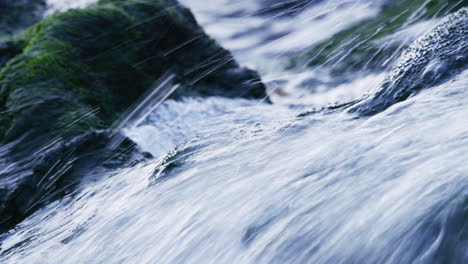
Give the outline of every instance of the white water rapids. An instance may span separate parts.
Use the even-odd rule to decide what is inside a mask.
[[[142,149],[156,156],[154,160],[128,168],[89,183],[80,191],[42,208],[0,239],[0,263],[207,263],[311,263],[315,264],[364,263],[468,263],[468,70],[455,78],[435,87],[430,88],[368,119],[358,119],[351,114],[339,112],[298,117],[304,110],[339,100],[352,100],[376,88],[385,73],[365,76],[331,90],[325,89],[320,93],[303,95],[301,102],[306,107],[288,107],[294,98],[278,98],[277,104],[269,105],[257,101],[219,98],[187,98],[178,101],[168,100],[155,110],[141,126],[123,129]],[[161,174],[152,175],[164,156],[170,151],[174,153],[173,168]],[[264,52],[244,51],[235,53],[240,58],[251,58],[251,63],[268,59]],[[427,23],[428,30],[434,23]]]

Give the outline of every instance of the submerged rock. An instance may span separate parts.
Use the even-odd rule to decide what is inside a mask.
[[[412,43],[410,46],[402,55],[382,84],[380,89],[373,95],[357,105],[351,108],[350,112],[355,112],[365,116],[374,114],[383,111],[394,104],[405,100],[412,95],[421,90],[438,84],[453,77],[467,68],[468,60],[468,8],[464,8],[451,15],[429,33]]]
[[[0,163],[10,168],[0,172],[0,190],[2,194],[0,201],[0,228],[6,229],[13,226],[42,205],[64,193],[62,186],[70,187],[69,180],[79,178],[83,168],[91,168],[102,165],[103,152],[120,153],[119,148],[108,148],[108,143],[117,140],[107,132],[97,134],[93,131],[109,128],[121,114],[155,86],[165,76],[172,73],[174,82],[181,84],[180,88],[171,94],[172,98],[183,96],[208,96],[215,95],[231,97],[258,98],[266,97],[265,88],[255,72],[238,66],[230,53],[205,34],[188,9],[181,6],[174,0],[103,0],[85,9],[78,9],[52,15],[26,30],[14,44],[21,51],[3,67],[0,74],[0,141],[3,145],[0,150]],[[47,188],[40,187],[45,183]]]
[[[70,193],[71,190],[79,187],[81,182],[95,181],[100,175],[110,172],[114,169],[132,165],[136,162],[143,161],[150,157],[148,153],[143,153],[133,142],[119,135],[113,136],[107,131],[91,131],[70,140],[58,139],[39,149],[32,150],[28,145],[31,139],[26,137],[0,148],[0,164],[8,163],[0,175],[0,227],[0,233],[6,231],[21,221],[27,216],[51,201]],[[39,140],[48,139],[44,137]],[[85,174],[88,178],[84,179]]]

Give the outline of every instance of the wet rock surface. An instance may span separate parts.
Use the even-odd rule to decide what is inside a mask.
[[[94,171],[96,175],[118,168],[130,166],[136,162],[146,160],[149,156],[141,151],[133,142],[119,135],[113,136],[107,131],[91,131],[68,141],[59,139],[38,149],[29,143],[39,139],[40,143],[47,138],[36,139],[26,136],[8,145],[2,147],[0,158],[1,164],[8,164],[6,168],[0,175],[1,190],[2,194],[0,201],[0,232],[6,231],[29,215],[49,202],[64,196],[79,188],[82,180],[93,181],[100,177],[92,178],[88,177],[84,179],[85,172]],[[3,156],[8,153],[8,157]]]
[[[0,78],[0,106],[6,113],[0,121],[0,131],[3,141],[11,139],[33,128],[47,132],[60,126],[65,114],[78,115],[88,113],[97,106],[101,109],[86,119],[93,121],[77,125],[87,128],[106,128],[117,116],[156,82],[160,77],[169,72],[174,73],[177,77],[175,81],[183,86],[173,94],[173,98],[183,95],[221,95],[229,97],[261,98],[265,96],[265,90],[256,73],[247,69],[240,68],[229,52],[221,47],[204,33],[188,9],[180,6],[174,1],[116,1],[102,1],[83,10],[71,10],[67,12],[53,15],[29,29],[20,37],[23,52],[14,58],[3,68]],[[36,112],[49,113],[41,115],[49,122],[42,122],[38,116],[31,116],[32,107]],[[51,107],[48,101],[53,101],[58,107]],[[31,126],[31,121],[44,125],[38,126]]]
[[[468,9],[464,8],[449,17],[429,33],[412,43],[408,49],[404,52],[382,84],[380,89],[373,95],[363,101],[356,106],[351,108],[350,112],[356,112],[364,116],[376,114],[386,109],[394,104],[405,100],[419,91],[436,85],[456,75],[466,69],[468,64]]]
[[[64,194],[80,181],[81,172],[99,168],[128,166],[136,158],[133,154],[121,161],[113,159],[122,152],[141,153],[130,146],[123,147],[115,142],[114,132],[106,131],[127,109],[156,85],[167,74],[175,75],[173,82],[180,84],[180,88],[168,96],[175,98],[182,96],[216,96],[255,98],[266,97],[265,88],[255,72],[241,67],[236,63],[230,53],[205,34],[188,9],[171,0],[138,1],[134,0],[103,0],[85,9],[78,9],[52,15],[28,29],[12,45],[18,48],[12,53],[6,45],[0,52],[0,58],[9,58],[0,73],[0,139],[2,143],[0,161],[7,169],[0,172],[0,188],[2,195],[0,202],[0,227],[4,230],[10,228],[44,204]]]

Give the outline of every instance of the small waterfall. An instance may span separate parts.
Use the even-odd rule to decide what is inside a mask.
[[[369,115],[359,115],[339,103],[357,105],[366,99],[371,100],[381,93],[390,68],[373,65],[370,61],[383,55],[379,63],[401,62],[391,74],[396,79],[426,70],[433,60],[424,62],[417,72],[405,62],[426,53],[435,58],[436,47],[447,50],[450,45],[426,46],[397,60],[409,43],[437,27],[445,18],[446,4],[429,18],[421,19],[427,7],[417,5],[412,16],[402,12],[390,22],[408,15],[408,20],[384,38],[368,41],[378,47],[366,66],[354,72],[335,72],[331,69],[345,59],[345,53],[332,54],[334,64],[306,65],[315,58],[307,58],[307,62],[290,59],[306,54],[310,47],[379,16],[392,5],[404,1],[335,0],[325,1],[285,1],[183,0],[207,32],[232,52],[241,63],[256,68],[269,88],[272,105],[264,101],[215,96],[171,98],[179,87],[176,78],[169,71],[112,126],[112,131],[127,137],[151,156],[112,170],[93,170],[86,173],[86,181],[76,190],[38,210],[11,230],[0,235],[0,263],[168,263],[228,263],[399,264],[468,263],[468,71],[465,57],[455,52],[466,49],[466,37],[458,33],[466,29],[466,19],[458,21],[457,50],[451,50],[443,59],[457,58],[442,81],[420,81],[426,87],[391,86],[412,91],[405,98]],[[48,0],[53,12],[82,7],[94,1],[68,1]],[[11,144],[0,147],[0,174],[13,170],[2,163]],[[345,45],[335,48],[352,54],[352,49]],[[437,34],[429,39],[440,41]],[[372,32],[372,38],[382,32]]]

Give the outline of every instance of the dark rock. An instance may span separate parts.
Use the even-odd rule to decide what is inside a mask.
[[[412,43],[410,47],[404,52],[390,73],[386,78],[380,88],[376,93],[359,104],[353,107],[350,111],[359,113],[361,115],[371,115],[383,111],[394,104],[405,100],[412,95],[423,89],[431,87],[451,78],[467,68],[468,60],[468,8],[463,8],[446,19],[433,30],[421,38]]]
[[[179,97],[185,95],[197,95],[202,96],[219,95],[231,97],[258,98],[266,97],[265,88],[256,73],[247,69],[240,68],[230,53],[205,34],[188,9],[180,6],[176,1],[168,0],[137,1],[133,0],[104,0],[83,10],[71,10],[64,13],[52,15],[27,30],[20,38],[25,47],[22,53],[10,60],[0,74],[0,110],[6,113],[0,120],[0,140],[4,142],[15,138],[26,131],[35,130],[41,133],[52,133],[64,135],[75,135],[93,128],[103,129],[109,126],[115,118],[166,73],[171,72],[176,75],[176,82],[182,83],[182,88],[176,91],[172,97]],[[69,116],[77,117],[85,115],[89,117],[85,123],[74,124],[75,129],[63,129],[63,124]]]
[[[100,175],[113,169],[131,165],[135,162],[146,160],[148,156],[144,153],[132,142],[119,135],[113,136],[107,131],[91,131],[67,141],[60,139],[38,149],[27,145],[28,141],[34,140],[28,135],[8,147],[12,149],[15,156],[0,157],[1,162],[15,161],[10,164],[10,169],[3,171],[0,175],[0,195],[0,232],[12,227],[30,214],[50,201],[61,197],[80,186],[80,182],[88,182],[94,180]],[[12,153],[7,150],[7,154]]]
[[[173,99],[182,96],[209,96],[214,95],[231,97],[260,98],[266,97],[264,86],[255,72],[238,66],[230,53],[205,34],[188,9],[181,6],[174,0],[102,0],[86,9],[78,9],[52,15],[29,28],[14,44],[20,47],[21,52],[9,60],[0,73],[0,143],[0,164],[8,168],[0,173],[0,189],[3,195],[0,201],[0,229],[10,228],[45,204],[64,195],[78,185],[85,175],[102,175],[103,173],[89,173],[94,170],[105,171],[132,165],[146,156],[133,145],[114,135],[115,131],[106,130],[116,123],[119,117],[166,76],[175,76],[172,80],[182,86],[171,95]],[[165,98],[167,94],[163,94],[157,98]]]

